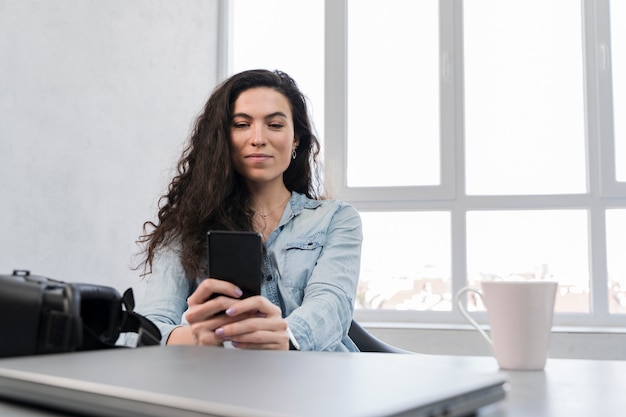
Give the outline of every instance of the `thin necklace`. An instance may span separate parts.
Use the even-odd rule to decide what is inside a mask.
[[[268,218],[267,217],[275,212],[281,208],[284,207],[291,197],[291,195],[289,195],[289,197],[279,206],[267,213],[263,213],[261,212],[255,211],[255,214],[257,214],[264,219]]]

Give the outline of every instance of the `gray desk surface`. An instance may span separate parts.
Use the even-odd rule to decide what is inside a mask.
[[[611,416],[626,416],[626,396],[622,392],[626,384],[626,361],[612,361],[549,359],[545,371],[522,372],[518,371],[506,372],[510,385],[507,399],[481,409],[479,417],[495,417],[499,416],[516,417],[536,417]],[[487,357],[433,356],[431,361],[454,366],[462,369],[498,372],[497,364],[494,359]],[[59,417],[66,414],[28,408],[24,406],[0,401],[0,416],[31,417]]]
[[[626,396],[622,393],[626,385],[626,361],[611,361],[560,359],[549,359],[545,371],[504,371],[510,384],[506,400],[483,408],[479,413],[479,417],[531,417],[626,416]],[[487,357],[437,356],[438,360],[447,361],[465,369],[474,370],[498,369],[495,359]]]
[[[555,359],[549,361],[544,372],[507,372],[510,383],[510,394],[499,413],[480,414],[486,416],[549,416],[553,417],[568,416],[626,416],[626,397],[623,393],[626,382],[626,361],[604,361]]]

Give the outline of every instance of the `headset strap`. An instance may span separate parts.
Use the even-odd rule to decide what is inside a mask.
[[[149,320],[134,311],[135,303],[132,288],[128,288],[124,293],[122,299],[122,303],[125,308],[122,319],[121,332],[134,332],[138,334],[138,339],[137,346],[147,346],[160,344],[161,334],[157,326]]]

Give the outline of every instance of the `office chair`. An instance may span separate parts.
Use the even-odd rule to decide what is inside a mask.
[[[348,335],[357,346],[361,352],[372,352],[395,353],[403,353],[407,354],[412,352],[395,347],[379,339],[370,333],[357,322],[353,319],[348,334]]]

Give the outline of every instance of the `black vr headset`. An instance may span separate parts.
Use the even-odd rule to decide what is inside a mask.
[[[160,344],[161,335],[157,327],[146,318],[134,312],[134,299],[131,287],[121,296],[115,288],[91,284],[68,283],[30,274],[29,270],[15,270],[12,275],[0,275],[0,334],[3,338],[0,342],[0,357],[17,356],[102,349],[116,347],[116,342],[122,332],[133,332],[138,334],[137,347]]]

